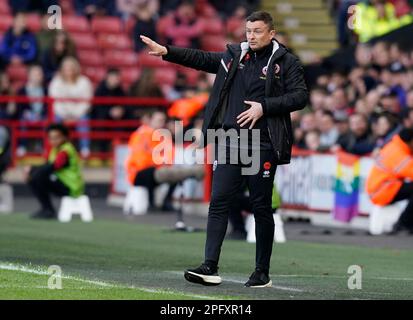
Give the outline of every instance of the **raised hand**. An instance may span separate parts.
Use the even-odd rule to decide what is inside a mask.
[[[157,56],[162,56],[167,54],[167,49],[166,47],[159,44],[146,36],[140,35],[141,40],[147,45],[150,51],[148,52],[150,55]]]

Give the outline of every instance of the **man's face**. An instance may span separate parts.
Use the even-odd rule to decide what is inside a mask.
[[[364,118],[359,115],[354,115],[350,117],[350,130],[358,137],[362,136],[363,135],[367,132],[367,124],[364,119]]]
[[[165,127],[166,121],[166,116],[164,113],[160,112],[155,112],[152,116],[151,118],[150,125],[153,129],[160,129]]]
[[[248,43],[250,47],[253,51],[257,51],[271,43],[272,39],[275,35],[275,30],[270,30],[270,27],[262,21],[256,21],[252,22],[247,20],[246,25],[246,35]]]
[[[49,143],[53,149],[54,148],[57,147],[64,143],[66,140],[65,136],[58,130],[51,130],[48,134],[48,139]]]

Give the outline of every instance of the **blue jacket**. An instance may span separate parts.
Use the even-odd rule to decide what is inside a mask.
[[[27,30],[24,31],[21,35],[17,36],[13,35],[12,29],[9,29],[4,36],[0,46],[0,55],[6,63],[10,62],[11,58],[15,55],[20,57],[25,63],[30,63],[36,59],[37,51],[37,45],[35,37],[32,33]]]

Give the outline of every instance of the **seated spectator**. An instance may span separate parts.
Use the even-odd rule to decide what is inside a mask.
[[[58,33],[58,29],[51,29],[48,27],[48,23],[50,16],[49,14],[44,14],[41,19],[41,29],[35,34],[38,46],[38,54],[39,60],[41,60],[45,52],[51,48],[52,46],[57,33]]]
[[[147,68],[143,70],[141,75],[131,86],[129,90],[129,96],[137,98],[138,97],[147,97],[160,98],[164,98],[164,95],[158,83],[156,82],[154,74],[154,69]],[[130,113],[130,118],[140,118],[141,116],[138,109],[132,106]],[[144,105],[140,107],[145,107]]]
[[[304,137],[305,143],[305,148],[312,151],[321,151],[320,136],[320,132],[317,130],[309,130],[305,135],[305,139]]]
[[[66,32],[62,31],[58,31],[55,35],[53,40],[52,45],[49,49],[44,52],[42,60],[42,64],[45,76],[46,82],[49,82],[53,77],[57,70],[59,69],[62,62],[66,57],[76,55],[75,47],[69,36]]]
[[[401,128],[398,121],[399,119],[394,115],[388,112],[382,112],[376,120],[376,123],[374,127],[374,131],[376,138],[376,148],[381,148],[391,140],[393,136],[399,132]]]
[[[122,88],[121,83],[120,73],[118,69],[109,69],[103,81],[99,85],[95,91],[95,97],[124,97],[125,94]],[[117,104],[108,105],[107,103],[103,105],[96,105],[92,108],[91,117],[92,119],[105,120],[125,120],[129,118],[126,108],[124,106]],[[99,151],[108,151],[109,147],[109,144],[107,140],[101,140],[97,142],[99,147]],[[124,130],[124,128],[104,128],[108,131],[115,130]]]
[[[36,59],[37,51],[36,37],[27,29],[26,14],[21,12],[14,17],[12,26],[5,34],[0,45],[0,64],[5,65],[11,63],[25,63],[25,64],[33,62]]]
[[[105,15],[114,15],[116,11],[115,2],[112,0],[74,0],[74,7],[77,15],[83,15],[89,18],[96,15],[102,16]]]
[[[16,105],[13,101],[7,101],[9,102],[4,102],[0,103],[0,120],[18,120],[19,116],[18,111]],[[15,94],[15,90],[13,89],[11,85],[10,80],[6,72],[0,72],[0,96],[12,96]]]
[[[319,121],[318,127],[321,133],[320,134],[320,147],[324,148],[328,148],[334,145],[337,141],[339,134],[338,130],[335,124],[334,116],[333,116],[332,112],[328,111],[324,111],[321,115]]]
[[[51,5],[58,5],[60,1],[56,0],[35,0],[37,1],[29,0],[8,0],[10,6],[14,14],[18,12],[29,12],[35,11],[43,13],[46,12]]]
[[[199,48],[200,46],[199,37],[201,36],[203,29],[203,24],[201,20],[196,17],[195,8],[191,1],[183,1],[176,11],[172,15],[169,26],[165,29],[165,35],[167,39],[168,44],[182,47],[193,48]]]
[[[154,17],[153,13],[150,8],[147,4],[142,4],[137,7],[135,12],[136,18],[136,23],[133,30],[133,35],[142,34],[156,41],[158,39],[156,27],[156,20]],[[134,36],[135,52],[139,52],[144,49],[145,45],[138,37]]]
[[[55,75],[50,83],[48,92],[50,97],[59,99],[83,99],[83,101],[56,101],[53,106],[56,122],[69,121],[73,121],[77,122],[77,131],[83,135],[89,133],[89,128],[88,124],[90,107],[90,100],[93,96],[93,86],[89,79],[85,76],[81,75],[79,62],[74,57],[68,57],[63,60],[59,72]],[[88,138],[83,136],[80,140],[80,150],[82,157],[88,157],[90,154],[90,142]]]
[[[10,156],[9,152],[10,144],[10,136],[8,131],[5,126],[1,125],[0,126],[0,184],[2,181],[4,172],[6,171],[8,166],[10,162]]]
[[[140,13],[138,9],[147,10],[149,16],[152,17],[158,14],[159,8],[159,0],[116,0],[116,9],[120,16],[125,20],[129,19],[132,15]]]
[[[76,149],[69,140],[69,132],[67,128],[58,124],[52,124],[47,129],[48,140],[51,147],[46,163],[40,166],[25,168],[28,184],[32,192],[41,206],[41,209],[32,214],[31,217],[37,219],[56,219],[56,211],[51,200],[51,195],[56,195],[60,197],[69,195],[73,197],[81,196],[84,192],[84,183],[79,158]]]
[[[337,143],[343,151],[357,155],[365,155],[370,153],[374,150],[375,142],[373,136],[370,134],[369,125],[366,117],[360,114],[355,113],[350,116],[349,121],[349,131],[346,135],[342,136],[338,139]]]
[[[226,23],[227,33],[230,39],[231,39],[236,43],[241,42],[246,39],[245,38],[245,20],[247,16],[247,8],[243,5],[239,5],[234,12],[228,19]],[[277,35],[279,34],[278,32]]]
[[[190,177],[202,178],[204,174],[204,170],[203,165],[185,166],[173,166],[174,160],[174,148],[172,140],[163,141],[165,148],[163,152],[153,152],[161,140],[156,137],[159,133],[158,129],[164,129],[166,126],[166,114],[162,111],[158,110],[153,112],[149,119],[149,124],[142,124],[131,136],[128,143],[129,150],[129,154],[125,163],[128,179],[131,185],[144,187],[148,189],[150,203],[153,207],[153,189],[162,183],[169,183],[173,185]],[[170,207],[166,202],[163,207]]]
[[[18,95],[24,97],[41,99],[47,96],[46,89],[44,83],[44,78],[43,71],[40,65],[33,65],[29,67],[28,76],[28,80],[26,84],[18,91]],[[30,103],[19,103],[17,108],[19,115],[19,120],[30,122],[34,122],[44,120],[46,117],[47,107],[44,102],[40,101],[34,101]],[[18,146],[17,151],[18,156],[22,156],[26,154],[26,150],[28,142],[26,139],[21,139]],[[27,128],[21,125],[21,130],[25,130]],[[39,147],[40,152],[41,147]]]

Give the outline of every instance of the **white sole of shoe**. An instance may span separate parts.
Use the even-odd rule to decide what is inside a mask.
[[[206,283],[207,284],[212,284],[217,285],[222,283],[222,280],[220,276],[210,276],[199,274],[189,271],[187,271],[187,273],[202,280],[202,282]]]
[[[261,288],[272,287],[272,280],[270,280],[267,284],[255,286],[251,286],[248,288]]]

